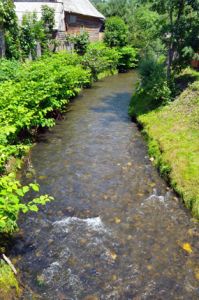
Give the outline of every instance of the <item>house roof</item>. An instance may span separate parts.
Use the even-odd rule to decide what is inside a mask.
[[[38,19],[40,19],[42,15],[42,7],[43,5],[47,5],[50,7],[54,8],[55,12],[55,24],[54,29],[60,31],[65,31],[64,11],[71,13],[82,14],[80,15],[90,16],[102,19],[106,18],[93,6],[89,0],[54,0],[54,2],[44,1],[35,1],[29,0],[25,1],[25,0],[21,1],[17,0],[18,1],[14,1],[16,9],[16,13],[20,22],[22,22],[23,16],[23,15],[27,13],[31,13],[35,12],[37,15]]]
[[[79,14],[87,16],[90,16],[102,19],[105,19],[105,17],[93,6],[89,0],[62,0],[64,4],[64,9],[66,12]]]
[[[19,22],[21,22],[23,18],[23,15],[27,13],[31,13],[35,12],[37,15],[38,19],[40,19],[42,14],[42,7],[43,5],[47,5],[50,7],[54,8],[55,12],[55,24],[54,29],[57,30],[61,31],[65,31],[64,12],[63,0],[59,2],[50,2],[46,1],[40,2],[30,2],[26,1],[20,2],[15,2],[16,11],[17,17],[18,15]]]

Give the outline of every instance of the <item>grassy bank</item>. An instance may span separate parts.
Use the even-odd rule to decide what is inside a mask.
[[[195,217],[199,218],[199,74],[195,71],[190,71],[181,77],[182,79],[188,77],[195,78],[195,81],[191,84],[172,102],[165,106],[155,107],[153,102],[146,98],[148,97],[142,98],[141,96],[133,95],[129,111],[132,116],[137,118],[137,120],[142,126],[148,142],[150,156],[154,158],[154,163],[162,175],[169,179],[172,186],[182,197],[186,205],[192,212]],[[178,81],[183,83],[183,79]]]
[[[21,293],[18,282],[13,272],[9,266],[5,264],[6,263],[1,260],[0,261],[0,298],[6,300],[16,299],[16,297],[19,297]]]

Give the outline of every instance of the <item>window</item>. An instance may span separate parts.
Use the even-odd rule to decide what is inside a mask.
[[[72,24],[76,23],[77,17],[74,15],[70,15],[69,18],[69,23]]]

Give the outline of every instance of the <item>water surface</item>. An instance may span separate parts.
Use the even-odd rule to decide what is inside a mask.
[[[21,272],[23,282],[27,288],[22,299],[42,299],[46,300],[81,299],[89,300],[158,299],[199,299],[199,274],[198,255],[199,239],[198,226],[184,208],[181,202],[160,177],[149,160],[145,143],[135,124],[128,117],[128,106],[132,92],[136,82],[136,73],[131,73],[113,76],[95,84],[94,88],[86,90],[70,105],[70,112],[50,131],[40,136],[40,141],[32,150],[30,160],[34,173],[33,177],[41,184],[41,193],[47,193],[54,196],[56,200],[41,210],[37,215],[31,214],[29,218],[23,218],[21,225],[23,233],[18,238],[15,250],[18,260],[18,267]],[[190,254],[182,249],[183,243],[189,243],[194,251]]]

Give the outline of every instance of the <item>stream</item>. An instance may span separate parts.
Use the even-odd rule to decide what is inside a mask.
[[[15,245],[11,254],[21,275],[21,280],[26,287],[21,299],[26,300],[40,299],[45,300],[105,300],[184,299],[199,299],[199,227],[179,199],[160,176],[152,164],[147,153],[146,143],[138,129],[128,116],[128,106],[137,78],[136,72],[113,76],[96,83],[92,89],[85,90],[69,106],[70,110],[64,115],[64,120],[58,121],[56,126],[47,132],[39,135],[39,141],[32,149],[30,156],[29,169],[24,170],[24,182],[32,182],[35,178],[41,186],[41,194],[48,193],[56,199],[40,210],[38,214],[32,213],[20,219],[21,230],[16,237]],[[185,243],[189,243],[192,249],[189,253],[182,248]]]

